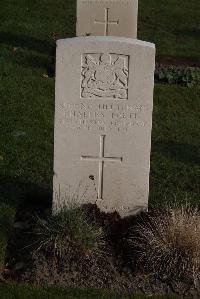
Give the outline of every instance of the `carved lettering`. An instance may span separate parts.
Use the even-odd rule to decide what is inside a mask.
[[[136,105],[134,106],[114,104],[101,104],[95,103],[92,105],[86,104],[82,103],[77,104],[67,103],[62,103],[60,106],[63,112],[63,118],[60,122],[61,124],[66,126],[66,128],[74,130],[81,130],[109,132],[123,132],[125,133],[131,130],[144,127],[146,125],[142,119],[143,113],[145,111],[145,107]]]

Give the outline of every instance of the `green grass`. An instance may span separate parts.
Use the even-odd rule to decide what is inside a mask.
[[[187,200],[189,202],[199,204],[200,186],[200,150],[200,124],[199,120],[200,116],[200,88],[195,87],[191,88],[175,86],[155,86],[153,125],[152,140],[151,163],[150,188],[150,202],[151,206],[156,206],[171,202],[183,203]]]
[[[54,92],[53,63],[55,51],[55,38],[70,37],[75,35],[75,0],[42,0],[21,0],[15,1],[1,0],[0,21],[0,231],[0,268],[2,267],[5,254],[6,241],[9,235],[16,209],[22,204],[27,206],[33,202],[37,201],[42,205],[46,200],[50,203],[52,191],[53,139]],[[199,182],[200,172],[199,154],[200,142],[200,126],[199,122],[200,110],[199,98],[200,94],[200,89],[195,87],[189,88],[174,86],[155,86],[152,146],[150,188],[150,205],[155,206],[174,200],[181,202],[187,198],[190,202],[198,203],[200,190]],[[175,0],[166,1],[162,0],[139,0],[139,38],[156,43],[158,56],[164,56],[185,57],[189,59],[198,59],[200,49],[199,0],[194,0],[182,2]],[[23,288],[15,286],[12,292],[29,292],[29,287]],[[1,285],[2,290],[8,293],[9,286]],[[45,78],[44,74],[50,76]]]
[[[19,285],[11,284],[13,285],[4,284],[0,284],[0,289],[1,299],[36,299],[34,298],[41,299],[108,299],[106,298],[115,299],[144,299],[149,297],[141,295],[124,295],[111,293],[109,292],[92,290],[69,289],[54,287],[47,287],[39,288],[29,285]],[[155,299],[169,298],[174,299],[179,297],[169,296],[164,297],[160,296],[151,297]]]
[[[200,51],[200,25],[199,18],[200,2],[197,0],[184,1],[180,2],[180,0],[139,0],[139,11],[138,38],[148,41],[155,42],[157,50],[157,55],[162,57],[165,56],[169,56],[181,58],[194,59],[199,61],[200,57],[199,53]]]

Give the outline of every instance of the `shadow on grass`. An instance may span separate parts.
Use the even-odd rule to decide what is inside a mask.
[[[17,178],[6,177],[0,176],[0,267],[6,264],[8,260],[12,259],[13,261],[18,259],[18,256],[24,254],[24,252],[17,249],[23,247],[23,244],[27,244],[30,238],[30,235],[24,235],[16,241],[13,237],[14,228],[13,226],[16,221],[28,221],[37,214],[42,215],[44,214],[46,210],[51,208],[51,194],[50,190],[46,190],[37,185],[27,182],[19,182]],[[30,257],[27,255],[28,259]]]
[[[9,32],[4,31],[0,32],[0,43],[8,45],[12,47],[19,47],[24,48],[28,50],[34,51],[52,56],[54,56],[55,52],[55,44],[57,39],[71,38],[76,36],[76,1],[67,1],[66,4],[65,18],[66,22],[63,26],[64,30],[63,30],[57,34],[55,26],[55,32],[50,33],[42,38],[30,36],[31,35],[20,34]]]
[[[183,28],[180,30],[175,30],[175,34],[179,37],[183,38],[182,39],[190,37],[188,38],[192,39],[199,39],[200,34],[200,30],[197,28],[195,28],[188,30],[187,26],[186,28],[183,29]]]
[[[45,68],[50,77],[53,77],[55,72],[55,61],[56,45],[56,41],[52,39],[48,41],[28,36],[9,33],[4,32],[0,32],[0,37],[1,43],[5,44],[12,47],[10,54],[8,57],[10,61],[10,57],[13,62],[21,66],[21,65],[30,68]]]
[[[12,57],[12,63],[22,66],[27,68],[46,69],[47,73],[48,73],[49,77],[54,77],[55,73],[55,56],[52,55],[51,57],[42,55],[43,56],[39,56],[39,55],[27,52],[24,54],[19,48],[18,53],[15,53]]]
[[[29,50],[37,51],[37,52],[46,54],[51,55],[53,54],[53,51],[55,42],[53,39],[48,41],[42,39],[36,38],[26,35],[19,35],[8,32],[0,32],[0,37],[1,43],[9,45],[13,47],[18,47],[25,48]]]
[[[51,210],[52,194],[51,190],[45,189],[35,184],[28,182],[21,182],[14,178],[7,177],[7,178],[0,177],[1,186],[0,193],[0,224],[1,228],[0,231],[0,243],[4,242],[3,246],[4,252],[1,253],[0,259],[2,265],[7,263],[12,264],[22,260],[22,257],[26,256],[25,257],[26,262],[28,262],[30,258],[30,248],[25,248],[29,245],[34,241],[32,234],[30,229],[34,222],[36,215],[44,216],[46,212]],[[14,227],[14,223],[18,225],[28,225],[28,231],[22,234],[20,230],[17,235]],[[5,262],[1,261],[4,257]]]
[[[36,184],[34,184],[30,182],[21,181],[17,178],[9,177],[5,177],[1,175],[0,176],[0,203],[5,203],[15,208],[19,207],[20,205],[27,206],[27,207],[32,204],[37,203],[49,205],[49,202],[51,202],[52,192],[52,190],[43,188],[40,186]]]
[[[199,164],[200,162],[200,156],[199,147],[197,146],[192,145],[183,143],[176,143],[172,141],[167,142],[163,141],[164,142],[153,142],[152,145],[152,150],[151,148],[152,153],[157,152],[169,157],[180,161],[185,163],[186,164]]]

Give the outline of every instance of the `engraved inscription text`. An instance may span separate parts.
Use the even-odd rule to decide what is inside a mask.
[[[124,104],[127,102],[117,102],[113,104],[100,104],[96,102],[90,103],[85,103],[85,101],[76,104],[72,103],[62,103],[59,108],[62,111],[60,115],[62,116],[60,121],[66,128],[76,130],[83,130],[101,132],[128,132],[137,129],[146,127],[146,122],[144,121],[144,117],[146,109],[143,105],[130,105]]]

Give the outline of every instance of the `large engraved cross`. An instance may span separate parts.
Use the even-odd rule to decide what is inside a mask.
[[[109,8],[105,8],[105,17],[104,21],[100,21],[96,20],[93,22],[96,24],[104,24],[104,35],[107,36],[108,36],[108,26],[111,25],[117,25],[119,24],[119,20],[115,21],[109,21]]]
[[[107,162],[122,162],[122,157],[105,157],[104,154],[105,139],[105,135],[100,135],[100,149],[99,156],[81,156],[81,160],[84,161],[90,161],[99,162],[99,168],[98,187],[98,191],[97,198],[98,200],[102,200],[103,198],[103,177],[104,163]]]

